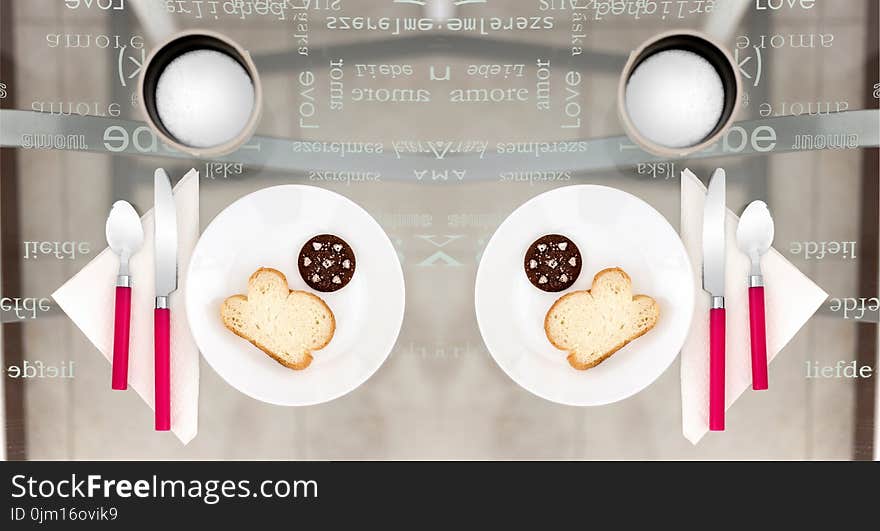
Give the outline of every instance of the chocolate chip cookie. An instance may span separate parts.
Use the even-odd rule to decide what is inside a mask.
[[[555,234],[542,236],[530,246],[525,255],[524,266],[527,277],[532,284],[543,291],[552,292],[562,291],[572,286],[581,272],[582,260],[578,247],[567,237]]]
[[[354,274],[356,264],[354,252],[345,241],[335,235],[326,234],[313,237],[303,246],[299,254],[298,265],[299,271],[304,281],[312,288],[321,292],[334,292],[346,286],[351,280]]]

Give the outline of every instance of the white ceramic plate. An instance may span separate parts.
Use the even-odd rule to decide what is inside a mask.
[[[187,315],[194,338],[205,359],[233,387],[258,400],[279,405],[304,406],[330,401],[355,389],[367,380],[383,363],[395,344],[403,320],[405,299],[403,275],[397,255],[389,239],[377,222],[357,204],[334,192],[310,186],[287,185],[263,189],[243,197],[225,209],[210,223],[198,242],[189,267],[186,290]],[[329,346],[315,352],[312,364],[304,371],[294,371],[283,366],[249,343],[226,329],[220,320],[220,307],[225,298],[234,294],[246,294],[248,277],[261,266],[275,268],[286,275],[291,288],[315,293],[327,303],[336,317],[337,329]],[[313,236],[326,233],[336,234],[350,244],[357,258],[355,273],[349,285],[334,293],[318,293],[310,289],[298,273],[297,260],[301,247]]]
[[[649,385],[667,369],[680,351],[689,330],[695,299],[692,268],[681,239],[664,217],[648,204],[633,195],[603,186],[581,185],[561,188],[540,195],[522,205],[503,222],[486,247],[478,271],[475,290],[476,315],[485,344],[497,363],[518,385],[543,398],[560,404],[583,406],[608,404],[631,396]],[[568,363],[565,352],[552,347],[542,327],[546,313],[559,296],[572,291],[589,289],[595,273],[610,267],[622,267],[632,278],[634,293],[650,294],[660,305],[660,318],[655,328],[622,349],[596,367],[585,371],[574,370]],[[525,252],[538,237],[554,233],[565,235],[575,242],[582,254],[583,266],[579,278],[569,290],[558,293],[546,293],[534,287],[527,279],[523,265]]]

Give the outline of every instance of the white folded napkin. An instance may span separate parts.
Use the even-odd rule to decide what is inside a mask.
[[[702,226],[704,205],[707,189],[689,169],[681,172],[681,235],[696,274],[694,279],[697,295],[694,314],[690,331],[681,353],[681,373],[682,419],[684,436],[696,445],[708,430],[709,404],[709,320],[710,296],[702,288]],[[827,298],[827,294],[773,248],[762,258],[762,269],[765,285],[766,332],[768,363],[777,355]],[[751,369],[748,284],[750,261],[737,247],[735,231],[740,218],[728,209],[726,219],[726,261],[725,286],[726,326],[726,409],[730,408],[743,392],[751,387]]]
[[[199,173],[193,168],[174,188],[178,227],[178,270],[179,290],[170,296],[171,326],[171,429],[185,445],[197,434],[199,379],[199,352],[190,332],[185,310],[183,288],[186,284],[187,267],[199,236]],[[54,293],[53,297],[60,307],[104,356],[108,361],[112,360],[114,328],[115,286],[119,263],[118,258],[108,247]],[[154,247],[154,215],[152,209],[141,217],[145,236],[143,248],[130,260],[132,284],[131,319],[128,384],[154,410],[154,308],[155,304]],[[111,378],[108,370],[106,383],[109,388]]]

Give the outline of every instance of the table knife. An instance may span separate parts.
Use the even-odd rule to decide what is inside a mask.
[[[726,320],[724,296],[725,292],[725,264],[726,175],[724,169],[715,169],[710,181],[704,209],[702,241],[703,259],[702,275],[703,289],[711,295],[710,323],[709,384],[710,405],[709,410],[709,426],[711,431],[723,431],[725,422],[725,336]]]
[[[156,170],[154,175],[155,259],[155,277],[156,293],[154,319],[155,359],[155,431],[169,431],[171,426],[171,388],[170,371],[171,359],[170,338],[171,320],[169,298],[177,288],[177,266],[178,234],[176,209],[170,180],[166,172],[161,168]]]

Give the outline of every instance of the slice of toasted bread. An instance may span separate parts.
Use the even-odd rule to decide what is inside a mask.
[[[645,295],[632,296],[631,279],[621,268],[610,268],[596,274],[590,290],[573,292],[565,295],[555,302],[546,315],[544,325],[547,338],[557,348],[568,352],[568,361],[574,369],[585,370],[596,366],[635,339],[643,335],[655,326],[659,318],[659,306],[653,298]]]
[[[324,348],[331,340],[335,332],[335,318],[331,310],[322,299],[308,292],[290,290],[286,276],[275,269],[261,268],[248,279],[248,296],[236,295],[226,298],[221,309],[221,317],[226,328],[255,345],[282,365],[295,370],[302,370],[309,366],[313,360],[312,352]]]

